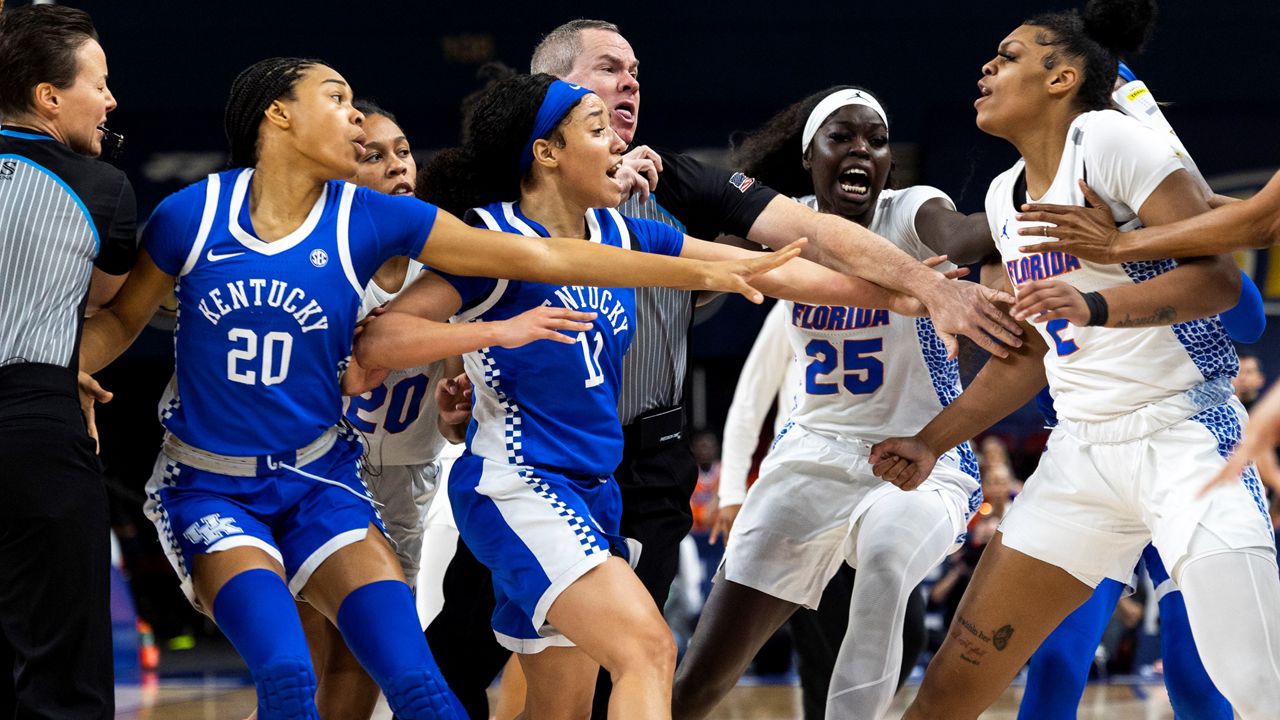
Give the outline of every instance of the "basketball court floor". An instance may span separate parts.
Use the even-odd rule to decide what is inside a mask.
[[[238,720],[247,716],[255,704],[253,689],[238,681],[198,680],[194,681],[165,681],[149,687],[120,686],[117,695],[117,720]],[[1133,685],[1090,685],[1078,713],[1079,720],[1172,720],[1174,716],[1163,687],[1159,684]],[[800,720],[799,688],[782,685],[745,686],[741,684],[712,716],[716,720]],[[1015,720],[1022,688],[1014,687],[1009,689],[994,707],[982,715],[983,720]],[[915,689],[907,688],[895,705],[887,720],[897,720]]]

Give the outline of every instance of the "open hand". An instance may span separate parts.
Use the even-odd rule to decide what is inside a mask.
[[[1009,293],[984,286],[978,283],[952,280],[942,284],[927,297],[920,298],[927,306],[935,329],[946,347],[948,359],[956,358],[959,346],[955,336],[964,334],[981,347],[997,357],[1007,357],[1005,346],[1020,347],[1022,329],[1010,315],[996,306],[997,302],[1012,305],[1015,300]]]
[[[705,275],[699,286],[685,289],[692,290],[708,290],[741,294],[755,304],[763,303],[764,295],[751,284],[751,280],[775,269],[799,256],[807,242],[807,238],[800,238],[778,251],[742,259],[715,261],[699,261],[705,269]]]
[[[1054,227],[1033,226],[1019,229],[1019,235],[1042,239],[1039,243],[1019,248],[1023,253],[1060,252],[1100,264],[1114,264],[1120,260],[1113,253],[1121,233],[1116,227],[1114,216],[1107,204],[1081,179],[1079,185],[1091,207],[1034,203],[1024,204],[1018,221],[1048,223]]]
[[[541,306],[522,313],[511,319],[492,323],[498,334],[498,338],[495,344],[505,348],[515,348],[542,339],[569,344],[576,342],[576,336],[567,333],[586,332],[592,328],[591,321],[595,319],[597,313],[575,311],[567,308],[550,306]]]

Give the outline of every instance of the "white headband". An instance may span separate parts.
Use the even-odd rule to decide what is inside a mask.
[[[886,113],[878,101],[868,93],[852,89],[846,89],[837,91],[829,95],[819,102],[809,116],[805,124],[802,136],[802,154],[807,152],[814,136],[828,116],[845,106],[858,105],[868,107],[877,113],[887,129],[888,125]]]

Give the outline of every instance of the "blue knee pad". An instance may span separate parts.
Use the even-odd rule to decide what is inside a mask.
[[[468,716],[454,694],[450,691],[433,659],[418,621],[414,599],[407,585],[399,581],[379,581],[360,587],[349,594],[338,610],[337,625],[351,651],[382,689],[393,712],[402,720],[466,720]]]
[[[1124,586],[1114,580],[1104,579],[1089,600],[1067,617],[1046,639],[1031,658],[1024,696],[1019,708],[1018,720],[1075,720],[1096,650]]]
[[[314,702],[316,682],[304,633],[293,598],[283,580],[272,571],[256,568],[236,575],[221,588],[213,602],[214,619],[245,661],[253,677],[257,691],[259,720],[319,720]]]
[[[1184,599],[1180,592],[1168,586],[1161,596],[1161,585],[1169,581],[1169,576],[1153,546],[1149,545],[1144,552],[1143,557],[1148,573],[1157,589],[1159,600],[1161,639],[1165,683],[1177,720],[1231,720],[1234,716],[1231,705],[1210,679],[1202,663],[1191,632]]]

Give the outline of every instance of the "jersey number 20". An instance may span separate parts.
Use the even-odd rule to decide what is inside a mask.
[[[292,346],[292,337],[288,332],[271,331],[262,338],[260,370],[254,369],[260,366],[254,362],[259,357],[259,337],[254,331],[241,328],[233,328],[228,333],[228,340],[238,345],[243,342],[243,346],[232,347],[227,356],[227,369],[228,379],[235,382],[254,386],[260,379],[262,385],[272,385],[281,383],[287,378]]]
[[[811,340],[806,346],[806,354],[813,360],[806,369],[806,393],[813,395],[828,395],[839,393],[839,385],[834,382],[820,380],[821,376],[828,375],[843,366],[842,384],[850,394],[870,394],[882,386],[884,379],[884,364],[874,354],[883,351],[883,338],[858,340],[844,340],[841,353],[830,341],[818,339]]]

